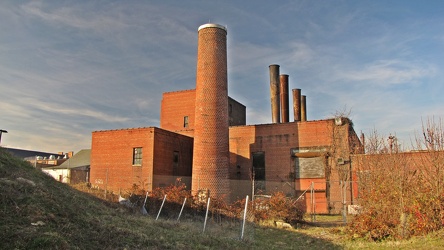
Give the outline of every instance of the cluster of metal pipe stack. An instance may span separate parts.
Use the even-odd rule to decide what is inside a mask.
[[[270,83],[271,110],[272,112],[272,123],[285,123],[289,122],[289,76],[285,74],[280,74],[279,72],[280,66],[275,64],[269,65]],[[294,121],[307,121],[306,108],[306,96],[301,94],[301,89],[292,89],[293,103]]]

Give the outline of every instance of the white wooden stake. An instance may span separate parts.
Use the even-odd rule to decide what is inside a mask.
[[[207,220],[209,208],[210,202],[210,197],[209,197],[207,202],[207,206],[205,218],[203,230],[203,234],[205,232]]]
[[[177,220],[178,222],[180,218],[183,210],[186,203],[187,198],[185,196],[183,204],[178,217]]]
[[[165,195],[162,203],[157,216],[156,219],[157,221],[158,219],[160,214],[163,207],[164,203],[166,199],[166,195]]]
[[[241,235],[240,239],[242,240],[244,235],[244,231],[246,218],[247,210],[248,202],[248,198],[249,198],[247,194],[246,198],[245,209],[244,208],[243,222],[242,226]]]
[[[145,207],[149,192],[147,192],[146,195],[143,205],[141,210],[143,215],[149,214],[148,213]]]

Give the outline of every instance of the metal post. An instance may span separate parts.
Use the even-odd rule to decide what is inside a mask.
[[[8,133],[8,131],[1,129],[0,130],[0,144],[1,142],[2,133]]]
[[[253,165],[252,172],[252,201],[254,200],[255,194],[255,172],[254,167]]]
[[[249,198],[247,194],[246,198],[245,209],[244,208],[243,222],[242,226],[241,235],[240,239],[242,240],[243,238],[245,225],[247,210],[248,202],[248,198]]]
[[[343,219],[344,225],[347,221],[346,214],[346,184],[348,184],[344,181],[342,182],[341,180],[342,184],[342,194],[343,198],[342,196],[343,210]]]
[[[164,198],[158,213],[156,219],[157,221],[158,219],[162,209],[167,196],[168,195],[164,195]]]
[[[207,203],[206,213],[205,218],[203,230],[203,234],[205,232],[206,226],[208,215],[209,208],[210,202],[210,198],[209,196]]]
[[[146,215],[148,213],[145,207],[149,192],[147,192],[146,195],[143,205],[141,211],[143,215]]]
[[[179,214],[177,220],[178,222],[180,218],[183,211],[184,207],[186,203],[187,198],[185,196],[184,201]]]
[[[315,206],[316,208],[315,193],[315,186],[313,181],[311,184],[311,202],[312,222],[315,222],[316,220],[316,210]]]
[[[105,191],[105,201],[107,198],[107,192],[108,178],[108,174],[109,170],[107,167],[106,172],[106,176]]]

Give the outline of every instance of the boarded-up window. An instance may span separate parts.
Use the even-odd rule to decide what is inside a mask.
[[[265,180],[265,157],[264,152],[254,152],[253,155],[253,163],[254,179],[257,180]]]
[[[255,192],[258,192],[260,190],[264,191],[265,189],[265,153],[263,152],[255,152],[252,154],[253,158],[253,168],[254,182]]]
[[[177,175],[178,168],[179,166],[179,152],[177,151],[173,151],[173,175]]]
[[[320,156],[318,157],[302,158],[298,157],[296,158],[295,163],[296,178],[324,178],[325,176],[325,168],[324,164],[325,160],[324,156]]]
[[[188,116],[184,116],[184,125],[183,123],[184,128],[188,128],[189,124],[189,117]]]

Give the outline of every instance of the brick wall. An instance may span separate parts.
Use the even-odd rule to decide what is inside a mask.
[[[297,122],[234,127],[230,127],[230,178],[232,181],[232,199],[243,196],[247,194],[251,194],[251,181],[246,181],[251,179],[252,157],[252,153],[257,152],[265,152],[265,165],[266,171],[265,176],[267,192],[282,191],[291,195],[295,195],[295,189],[299,190],[301,184],[297,184],[291,176],[294,175],[295,167],[295,158],[291,155],[291,150],[297,148],[315,148],[330,147],[332,140],[331,135],[332,128],[330,119],[325,121]]]
[[[131,188],[133,184],[144,185],[146,188],[149,181],[147,176],[152,176],[153,138],[153,134],[154,128],[140,128],[136,129],[126,129],[102,131],[96,131],[92,133],[91,162],[91,184],[102,189],[112,190],[119,193],[119,189],[127,190]],[[136,147],[143,147],[143,158],[141,166],[132,166],[133,150]]]
[[[230,97],[228,97],[228,103],[229,107],[228,109],[229,121],[229,125],[232,126],[246,125],[246,107],[242,104],[235,100]]]
[[[230,127],[230,172],[232,199],[251,194],[251,183],[252,153],[257,152],[265,152],[266,184],[266,192],[282,191],[287,194],[297,196],[309,186],[311,182],[315,182],[316,195],[318,212],[328,212],[329,201],[340,200],[339,178],[339,172],[336,160],[340,156],[348,160],[351,151],[350,146],[359,146],[352,135],[353,143],[349,143],[349,131],[354,131],[347,122],[340,126],[335,125],[334,119],[328,120],[259,125]],[[322,178],[300,178],[294,179],[298,157],[317,157],[327,165],[326,171],[331,168],[330,173],[324,173]],[[307,209],[311,209],[309,191],[306,195]],[[299,150],[306,152],[296,156],[291,152]],[[335,183],[327,187],[326,179]],[[349,169],[349,164],[344,167]],[[331,195],[331,200],[326,198]]]
[[[161,102],[160,123],[160,128],[175,132],[192,137],[194,136],[195,118],[195,104],[196,92],[193,88],[192,90],[187,90],[163,93],[163,97]],[[228,96],[229,125],[231,126],[246,125],[246,107],[242,104]],[[185,128],[184,121],[184,117],[188,115],[188,126]]]
[[[189,177],[191,173],[191,159],[190,150],[192,147],[193,138],[188,137],[170,132],[157,128],[140,128],[100,131],[96,131],[92,133],[91,163],[91,175],[90,179],[93,186],[96,186],[102,189],[107,189],[116,192],[129,190],[135,184],[146,190],[150,190],[154,187],[170,184],[153,181],[153,175],[164,175],[171,176],[174,174],[187,176]],[[133,165],[133,149],[142,147],[142,165]],[[173,151],[179,151],[179,165],[177,169],[173,169]],[[174,183],[175,177],[170,179]]]
[[[229,165],[228,126],[229,128],[228,105],[227,64],[226,37],[227,33],[225,29],[220,26],[212,25],[200,27],[198,33],[197,65],[196,84],[195,119],[193,158],[192,189],[195,192],[205,189],[210,191],[210,195],[219,196],[229,193],[228,169]]]
[[[160,129],[155,129],[154,148],[154,157],[153,161],[154,169],[154,176],[163,176],[163,178],[154,178],[153,183],[153,187],[158,187],[167,186],[176,181],[176,178],[181,178],[181,181],[186,184],[189,189],[191,188],[192,161],[193,151],[193,138]],[[175,163],[174,158],[177,152],[177,163]]]
[[[182,131],[189,136],[193,136],[194,132],[195,110],[195,101],[196,93],[194,89],[192,90],[187,90],[172,92],[163,93],[163,97],[161,102],[160,123],[160,128],[165,129],[171,131]],[[188,115],[188,125],[186,128],[184,125],[184,117]]]

